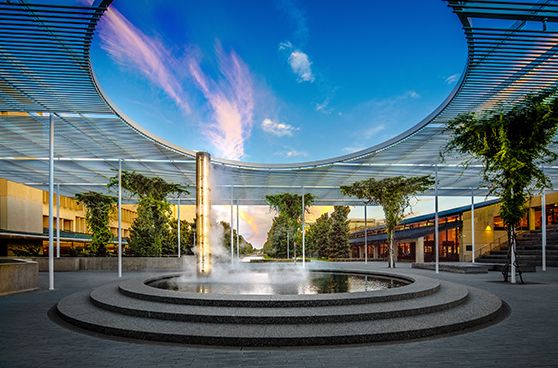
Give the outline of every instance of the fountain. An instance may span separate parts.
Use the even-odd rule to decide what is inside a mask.
[[[337,265],[306,270],[296,265],[282,266],[270,265],[227,268],[217,266],[212,258],[217,250],[212,248],[210,233],[211,219],[211,158],[207,152],[197,152],[196,157],[196,225],[197,233],[195,266],[189,272],[151,277],[134,277],[70,295],[61,300],[56,307],[57,314],[65,321],[82,328],[110,335],[130,337],[146,340],[167,341],[194,344],[251,346],[312,345],[358,343],[411,339],[461,331],[486,325],[501,319],[506,310],[505,304],[497,297],[483,290],[415,275],[411,276],[385,272],[373,272],[365,265]]]

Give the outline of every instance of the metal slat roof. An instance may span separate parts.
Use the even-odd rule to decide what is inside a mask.
[[[187,185],[193,183],[195,177],[194,152],[167,143],[144,130],[116,109],[102,92],[91,69],[89,51],[97,23],[112,1],[104,0],[89,6],[0,2],[0,111],[29,113],[18,116],[0,115],[0,177],[32,184],[45,190],[48,177],[48,113],[55,113],[55,177],[66,195],[92,189],[101,190],[109,177],[114,175],[120,158],[125,169],[137,171]],[[414,175],[433,174],[441,150],[448,140],[444,124],[460,113],[490,109],[508,109],[528,95],[558,85],[558,2],[554,0],[506,1],[502,0],[464,1],[445,0],[450,8],[460,18],[468,47],[468,60],[460,81],[447,99],[425,119],[409,130],[383,143],[359,152],[326,160],[296,164],[257,164],[213,158],[217,184],[214,194],[214,203],[229,204],[230,185],[234,185],[234,197],[244,204],[262,204],[266,194],[288,191],[300,191],[301,187],[317,196],[319,204],[357,204],[356,200],[342,197],[337,187],[370,177],[382,178],[397,175]],[[460,167],[463,157],[448,157],[439,167],[440,195],[469,195],[471,188],[476,188],[478,195],[485,194],[478,165]],[[558,162],[544,168],[553,183],[558,186]]]

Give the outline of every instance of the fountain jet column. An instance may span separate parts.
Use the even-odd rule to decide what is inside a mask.
[[[197,273],[201,276],[208,276],[211,271],[211,247],[209,238],[210,230],[211,191],[210,186],[210,162],[211,158],[209,153],[205,152],[196,152],[196,231],[197,237],[196,241],[197,257]]]

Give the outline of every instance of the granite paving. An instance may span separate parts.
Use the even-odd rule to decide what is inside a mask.
[[[407,264],[400,264],[396,271],[405,275],[419,275],[467,285],[491,292],[504,300],[512,308],[509,317],[495,325],[465,333],[399,343],[367,344],[317,347],[251,348],[223,348],[147,342],[120,338],[111,338],[70,328],[52,320],[48,315],[49,310],[62,298],[73,293],[102,285],[115,280],[115,272],[91,272],[57,273],[56,278],[56,291],[47,291],[48,274],[40,273],[40,290],[32,292],[0,297],[0,367],[309,367],[470,367],[474,366],[493,367],[558,367],[558,351],[556,347],[558,336],[558,269],[554,268],[525,275],[527,283],[523,285],[503,284],[500,273],[474,274],[435,273],[429,270],[413,269]],[[326,264],[327,268],[346,269],[357,267],[381,272],[387,270],[384,263],[371,262],[367,264]],[[143,274],[135,273],[128,276],[143,276]]]

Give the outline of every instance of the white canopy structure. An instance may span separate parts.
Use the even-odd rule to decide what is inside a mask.
[[[91,190],[102,190],[110,177],[115,176],[120,162],[124,170],[133,170],[190,186],[195,182],[195,152],[171,144],[150,134],[129,119],[112,105],[96,81],[90,62],[90,47],[97,23],[112,1],[101,0],[90,6],[71,6],[54,3],[0,2],[0,111],[12,113],[0,115],[0,177],[46,189],[49,181],[49,118],[52,113],[54,126],[54,179],[65,195]],[[451,94],[438,108],[412,128],[386,142],[356,153],[320,161],[291,164],[258,164],[213,158],[213,162],[224,178],[223,185],[234,186],[235,199],[242,204],[263,204],[268,193],[304,190],[317,196],[317,204],[358,204],[356,200],[342,196],[338,187],[369,177],[381,178],[397,175],[416,175],[433,174],[437,163],[439,182],[438,194],[444,196],[469,196],[473,187],[478,195],[485,194],[478,165],[461,166],[464,157],[449,157],[439,164],[440,154],[448,139],[444,124],[460,113],[490,109],[508,109],[527,95],[558,86],[558,1],[514,0],[446,1],[448,6],[460,19],[468,45],[468,60],[460,80]],[[554,184],[558,184],[558,163],[543,168]],[[212,200],[216,204],[228,204],[230,200],[227,189]],[[191,187],[191,197],[195,199],[195,188]]]

